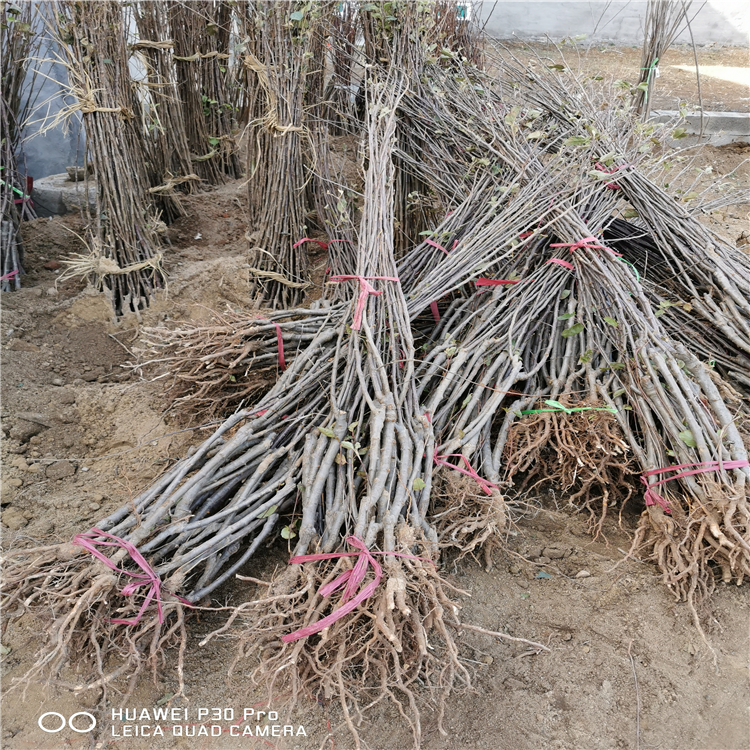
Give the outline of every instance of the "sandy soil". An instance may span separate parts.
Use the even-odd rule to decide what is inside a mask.
[[[463,622],[548,644],[550,653],[533,654],[522,643],[510,643],[467,630],[458,636],[461,658],[474,676],[474,690],[452,696],[441,735],[425,694],[423,747],[427,750],[552,748],[556,750],[630,748],[741,750],[750,746],[750,686],[748,679],[750,588],[720,585],[705,621],[711,648],[701,640],[685,606],[674,601],[652,565],[631,559],[623,562],[636,517],[628,513],[605,524],[605,538],[590,539],[586,517],[569,515],[562,495],[530,497],[534,511],[519,519],[490,568],[470,559],[446,566],[446,577],[470,595],[458,597]],[[212,428],[193,429],[164,409],[160,383],[143,380],[127,365],[139,340],[139,322],[133,317],[114,323],[106,299],[80,282],[55,283],[58,261],[81,247],[73,232],[83,233],[79,219],[72,216],[32,222],[25,227],[28,272],[22,290],[2,297],[2,547],[66,541],[135,495]],[[135,722],[164,727],[165,737],[124,737],[123,723],[96,708],[98,695],[33,684],[23,693],[12,682],[26,671],[45,626],[44,617],[18,616],[3,635],[4,696],[2,746],[8,750],[186,748],[344,749],[354,747],[338,707],[319,696],[304,696],[287,721],[296,731],[303,726],[307,737],[231,737],[229,721],[212,722],[224,732],[218,737],[172,737],[172,724],[196,724],[200,707],[282,711],[288,697],[281,688],[269,699],[251,682],[252,660],[240,661],[231,678],[226,675],[237,651],[231,638],[199,647],[200,638],[224,622],[218,613],[201,613],[192,619],[186,669],[188,702],[173,703],[191,712],[188,721]],[[245,219],[240,181],[188,200],[191,215],[170,227],[168,257],[169,287],[143,315],[143,323],[209,319],[212,310],[247,307]],[[404,750],[411,747],[411,734],[392,705],[382,704],[366,716],[360,728],[363,746],[372,750]],[[128,706],[151,710],[176,690],[176,654],[171,650],[155,680],[142,680]],[[88,709],[100,720],[95,734],[43,734],[36,724],[40,714],[54,710],[66,716]],[[749,154],[746,147],[700,149],[696,163],[725,175]],[[288,560],[287,543],[280,539],[244,572],[265,581]],[[728,208],[710,219],[713,227],[733,240],[747,227],[747,204]],[[264,587],[236,580],[215,598],[217,604],[238,603],[261,595]],[[75,683],[76,667],[61,677]],[[739,176],[748,184],[747,164]]]
[[[707,67],[700,81],[702,103],[705,111],[750,111],[750,86],[747,82],[747,70],[750,66],[750,50],[746,47],[725,47],[701,46],[696,49],[699,69]],[[566,65],[587,75],[624,80],[636,84],[640,74],[641,47],[618,47],[611,45],[590,45],[584,40],[576,45],[568,44],[558,45],[516,42],[507,46],[521,59],[525,60],[536,54],[552,58],[552,64],[558,64],[562,53]],[[700,105],[693,48],[681,45],[668,49],[659,64],[659,78],[655,81],[652,110],[678,110],[684,105],[689,110],[696,110]],[[735,78],[746,82],[728,81],[715,76],[721,74],[720,67],[731,68]],[[742,68],[746,69],[744,79],[740,77]],[[685,66],[692,69],[685,70],[675,66]]]

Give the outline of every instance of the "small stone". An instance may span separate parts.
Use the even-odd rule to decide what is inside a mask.
[[[58,378],[54,378],[51,382],[52,386],[57,386],[59,387],[64,385],[64,381],[62,379]]]
[[[101,507],[100,503],[92,502],[88,506],[91,511],[98,511]]]
[[[81,467],[81,471],[84,472],[88,472],[90,470],[89,467]]]
[[[40,444],[42,442],[42,438],[38,435],[37,435],[30,437],[29,443],[36,445]]]
[[[520,573],[521,569],[519,566],[515,565],[511,565],[508,569],[509,572],[514,575]]]
[[[42,289],[39,287],[35,287],[30,290],[30,294],[35,297],[41,297],[42,295]]]
[[[590,648],[588,645],[584,645],[582,649],[582,650],[584,653],[588,653],[590,652]]]
[[[512,677],[508,677],[504,682],[504,684],[508,689],[515,690],[522,690],[526,689],[526,685],[521,681]]]
[[[542,556],[543,552],[543,548],[540,546],[536,546],[530,548],[528,552],[528,557],[533,560],[538,558]]]
[[[63,388],[59,393],[55,395],[55,400],[58,404],[67,405],[74,404],[76,401],[76,393],[71,389]]]
[[[492,664],[494,660],[492,656],[488,655],[482,655],[478,660],[487,665],[491,665]]]
[[[53,480],[60,480],[75,474],[75,467],[69,461],[58,461],[48,466],[46,470],[46,478]]]
[[[28,468],[28,465],[25,460],[22,456],[17,456],[10,461],[11,465],[25,472]]]
[[[24,445],[19,445],[14,447],[10,449],[10,452],[14,454],[21,454],[25,453],[28,449],[28,445],[26,444],[22,444]]]
[[[550,559],[562,559],[565,554],[565,549],[556,547],[546,547],[543,552],[544,556]]]
[[[42,470],[41,465],[37,463],[33,463],[29,465],[28,465],[26,469],[27,473],[36,474],[41,472]]]
[[[604,680],[602,683],[601,688],[603,693],[611,693],[612,691],[612,683],[608,680]]]
[[[10,530],[17,530],[27,525],[28,521],[23,515],[13,508],[10,508],[2,512],[0,519]]]
[[[549,558],[545,556],[542,556],[537,559],[538,563],[546,565],[550,563],[551,562],[550,558]]]
[[[43,264],[43,268],[50,270],[56,270],[61,268],[61,264],[58,262],[54,260],[50,260]]]
[[[20,339],[14,339],[7,345],[7,349],[12,351],[31,352],[38,352],[41,350],[37,346],[29,342],[24,341]]]
[[[19,488],[23,486],[23,480],[19,478],[15,477],[11,477],[3,481],[7,486],[15,488]]]
[[[22,443],[29,441],[29,439],[39,434],[44,429],[43,425],[34,422],[30,422],[23,420],[19,420],[10,432],[11,437]]]
[[[580,579],[591,577],[591,573],[589,571],[585,570],[581,570],[576,574],[575,578]]]
[[[563,639],[565,642],[572,640],[572,634],[569,632],[564,634]]]
[[[51,287],[46,290],[46,292],[47,296],[52,297],[57,296],[58,292],[56,288],[52,287]]]

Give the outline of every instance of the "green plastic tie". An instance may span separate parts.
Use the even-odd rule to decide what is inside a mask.
[[[554,412],[562,412],[568,414],[576,412],[591,410],[604,411],[617,414],[617,410],[613,407],[581,407],[569,408],[555,400],[545,400],[544,403],[554,408],[546,409],[525,410],[518,413],[522,415],[537,413]]]

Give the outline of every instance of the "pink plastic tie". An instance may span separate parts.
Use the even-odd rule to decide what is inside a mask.
[[[440,321],[440,315],[437,302],[434,301],[430,303],[430,308],[436,324]]]
[[[613,254],[621,257],[621,254],[616,252],[612,249],[598,243],[598,240],[591,235],[573,243],[554,243],[550,244],[550,247],[565,247],[569,248],[571,253],[580,248],[595,249],[600,249],[607,250]]]
[[[276,328],[277,340],[278,356],[279,366],[282,371],[286,370],[286,365],[285,361],[283,340],[281,327],[277,322],[273,322]]]
[[[94,527],[85,533],[76,535],[73,540],[73,544],[81,546],[114,571],[136,579],[124,586],[121,592],[122,596],[130,596],[142,585],[152,584],[138,614],[134,620],[118,619],[109,619],[112,623],[128,625],[137,625],[151,601],[155,599],[157,604],[159,624],[163,623],[162,601],[160,594],[161,579],[134,545],[123,539]],[[95,547],[105,546],[125,549],[136,564],[142,569],[144,573],[137,573],[119,568],[108,558]],[[180,601],[189,606],[193,606],[184,598],[174,595]],[[108,542],[95,538],[103,536],[113,540]]]
[[[750,463],[746,460],[722,461],[715,461],[671,466],[647,471],[640,478],[641,483],[647,487],[644,495],[645,503],[648,506],[659,504],[666,513],[671,512],[667,501],[652,488],[672,480],[703,473],[749,467]],[[649,484],[647,477],[671,472],[675,472],[690,467],[704,467],[681,472]]]
[[[295,242],[292,247],[295,249],[301,245],[307,242],[313,242],[317,244],[324,250],[328,249],[328,243],[312,238],[304,237]]]
[[[15,270],[1,276],[0,277],[0,281],[4,281],[12,278],[17,275],[18,275],[19,271]]]
[[[570,263],[561,259],[554,258],[545,262],[548,264],[556,264],[561,266],[571,271],[575,270],[573,264]]]
[[[492,495],[491,489],[500,490],[497,486],[479,476],[476,471],[471,465],[468,459],[463,454],[449,454],[441,456],[434,455],[433,460],[436,465],[445,466],[451,469],[474,479],[481,488],[488,496]],[[465,464],[467,468],[463,469],[460,467],[449,463],[446,459],[452,457],[461,458]]]
[[[595,168],[600,171],[609,174],[614,174],[619,171],[623,169],[629,168],[635,166],[632,164],[627,164],[612,168],[608,169],[603,165],[599,162],[595,163]],[[610,182],[605,185],[606,188],[619,190],[620,186],[615,182]]]
[[[346,584],[341,600],[342,605],[325,617],[315,623],[282,636],[282,642],[287,643],[304,638],[319,632],[351,612],[374,593],[382,579],[382,569],[374,555],[389,555],[433,563],[429,559],[403,553],[389,552],[371,552],[357,536],[349,536],[346,541],[351,546],[357,548],[360,552],[326,553],[297,556],[290,559],[288,564],[295,564],[346,557],[358,557],[353,568],[346,571],[319,589],[318,593],[325,598]],[[365,577],[371,564],[376,578],[363,588],[356,592]]]
[[[400,280],[396,277],[374,276],[346,275],[339,275],[329,277],[329,282],[338,283],[349,280],[357,280],[361,286],[352,324],[352,330],[360,330],[364,311],[368,295],[380,296],[383,291],[377,291],[373,286],[368,283],[368,280],[385,280],[400,283]]]
[[[425,240],[425,243],[440,250],[447,255],[449,255],[449,251],[446,248],[429,238]]]
[[[512,285],[520,283],[520,280],[496,279],[482,278],[478,278],[475,282],[476,287],[486,286]]]

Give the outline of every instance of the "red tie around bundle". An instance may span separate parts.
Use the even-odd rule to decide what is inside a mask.
[[[678,465],[647,471],[640,478],[641,483],[647,487],[644,496],[645,504],[649,506],[657,504],[661,506],[665,512],[670,513],[671,511],[666,500],[652,488],[672,480],[692,475],[709,472],[742,468],[750,466],[748,460],[716,461]],[[675,472],[690,467],[704,467],[681,472],[649,484],[647,477],[671,472]]]
[[[346,275],[330,276],[329,281],[334,283],[338,283],[349,280],[357,280],[361,286],[352,324],[352,330],[360,330],[364,311],[368,295],[380,296],[383,291],[377,291],[368,282],[368,280],[385,280],[400,283],[400,280],[396,277],[374,276]]]
[[[278,356],[279,366],[282,371],[286,370],[286,365],[285,361],[283,341],[282,333],[280,325],[276,322],[274,322],[275,328],[276,326],[277,340]]]
[[[599,244],[597,239],[591,235],[573,243],[554,243],[550,244],[550,247],[565,247],[569,248],[571,253],[580,248],[597,249],[607,250],[613,254],[621,257],[621,254],[616,252],[610,248]]]
[[[346,587],[341,599],[342,605],[325,617],[313,624],[282,636],[282,642],[287,643],[307,637],[323,630],[352,611],[375,592],[382,578],[382,569],[374,555],[389,555],[433,563],[429,559],[403,553],[389,552],[371,552],[361,540],[355,536],[349,536],[346,541],[351,546],[357,548],[360,552],[311,554],[293,557],[289,561],[289,565],[345,557],[358,557],[353,568],[346,571],[332,581],[321,587],[318,592],[323,598],[327,597],[346,583]],[[364,579],[371,564],[376,578],[360,590],[356,591]]]
[[[476,287],[486,286],[512,285],[520,283],[520,280],[493,279],[485,278],[480,278],[475,281]]]
[[[4,281],[12,278],[19,274],[19,270],[15,270],[1,276],[0,277],[0,281]]]
[[[428,239],[425,240],[425,243],[440,250],[447,255],[449,255],[449,252],[443,246],[428,238]]]
[[[151,567],[135,546],[125,540],[96,528],[85,533],[76,535],[73,540],[73,544],[82,547],[114,571],[129,576],[135,580],[125,586],[120,593],[124,596],[130,596],[141,586],[150,584],[150,588],[138,614],[134,620],[116,619],[109,619],[112,623],[128,625],[137,625],[151,601],[155,599],[157,606],[159,624],[163,623],[162,602],[160,592],[161,581],[158,575]],[[119,568],[108,558],[98,550],[95,546],[104,546],[121,548],[126,550],[134,562],[142,569],[144,573],[136,573]],[[177,599],[191,607],[193,606],[184,598],[174,595]],[[106,537],[113,540],[108,542],[99,540],[95,537]]]
[[[430,305],[431,312],[436,323],[440,322],[440,315],[437,303],[435,300]]]
[[[556,264],[561,266],[567,269],[573,271],[575,267],[570,263],[561,259],[554,258],[547,261],[546,260],[546,264]]]
[[[598,162],[595,164],[595,168],[600,171],[609,174],[614,174],[619,171],[634,166],[633,164],[627,164],[612,168],[608,169],[603,165]],[[610,182],[605,185],[606,188],[619,190],[620,186],[615,182]]]
[[[471,465],[468,459],[461,454],[449,454],[441,456],[435,454],[433,458],[435,464],[447,467],[474,479],[481,488],[488,496],[492,495],[491,488],[499,491],[496,485],[480,477]],[[449,463],[446,459],[452,457],[456,457],[461,458],[468,469],[463,469],[460,467]]]
[[[319,245],[323,250],[327,250],[329,243],[324,242],[313,238],[304,237],[294,243],[292,247],[295,249],[301,245],[307,242],[313,242]]]

